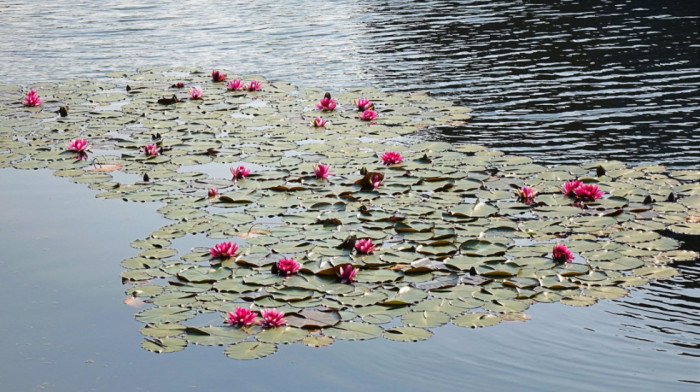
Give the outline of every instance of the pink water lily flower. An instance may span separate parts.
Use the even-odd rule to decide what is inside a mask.
[[[237,91],[243,89],[245,86],[242,80],[240,79],[236,79],[229,81],[227,84],[227,90],[230,91]]]
[[[40,99],[36,90],[29,90],[29,91],[24,98],[23,102],[24,106],[32,107],[39,106],[44,102]]]
[[[265,309],[260,313],[263,319],[262,323],[263,327],[269,328],[272,327],[278,327],[286,324],[287,320],[283,318],[285,314],[277,309]]]
[[[532,188],[525,186],[523,186],[523,187],[516,191],[517,197],[518,195],[518,200],[527,204],[530,204],[534,202],[534,199],[537,194],[537,192]]]
[[[327,122],[328,121],[320,117],[316,117],[311,123],[313,126],[318,128],[320,127],[324,127]]]
[[[355,106],[359,109],[358,110],[363,112],[367,110],[373,110],[374,108],[374,104],[370,101],[364,98],[361,98],[355,101],[354,102]]]
[[[574,190],[575,196],[584,201],[592,201],[596,200],[600,198],[604,195],[604,192],[599,190],[598,186],[593,184],[582,184]]]
[[[347,283],[352,284],[355,276],[359,270],[359,268],[356,268],[349,264],[339,267],[337,274],[340,279],[340,283]]]
[[[82,153],[86,151],[87,147],[87,140],[83,139],[73,139],[75,140],[71,140],[67,146],[68,150],[73,151],[78,153]]]
[[[577,180],[569,180],[571,181],[566,181],[563,185],[561,189],[563,193],[567,196],[571,196],[571,197],[575,196],[575,190],[583,184],[581,181]]]
[[[573,259],[573,254],[565,245],[561,244],[556,244],[553,249],[552,254],[553,261],[557,263],[570,263]]]
[[[150,144],[143,147],[142,148],[142,152],[147,156],[157,156],[160,152],[160,150],[157,145],[153,144]]]
[[[360,239],[355,242],[355,248],[358,254],[369,254],[373,252],[375,248],[375,245],[373,244],[371,239]]]
[[[397,152],[386,152],[380,156],[384,164],[388,165],[401,163],[404,157]]]
[[[247,87],[247,90],[250,91],[257,91],[261,89],[262,85],[259,81],[253,79]]]
[[[203,93],[202,89],[198,89],[193,87],[189,91],[190,98],[193,100],[198,100],[202,99]]]
[[[177,82],[173,85],[170,87],[179,88],[184,88],[185,84],[185,83],[180,81],[178,82]]]
[[[218,190],[215,188],[210,188],[208,191],[208,197],[211,198],[215,198],[218,194]]]
[[[227,75],[217,70],[213,70],[211,75],[213,83],[214,82],[222,82],[226,80]]]
[[[323,111],[333,111],[337,105],[337,101],[331,97],[329,93],[325,93],[327,94],[321,99],[319,103],[316,104],[317,108],[322,110]]]
[[[374,120],[378,118],[378,115],[376,111],[369,109],[371,110],[366,110],[361,113],[360,115],[360,119],[364,121],[370,121]]]
[[[250,169],[246,169],[243,165],[236,167],[231,166],[230,170],[233,176],[232,180],[235,182],[238,179],[243,179],[249,174],[251,170]]]
[[[287,259],[288,258],[280,258],[277,263],[277,269],[279,273],[284,276],[289,276],[296,273],[300,268],[300,264],[295,260],[291,258]]]
[[[328,175],[329,176],[334,174],[329,173],[330,165],[324,165],[320,163],[318,164],[314,164],[313,166],[315,174],[317,179],[328,179]]]
[[[384,183],[378,178],[380,177],[376,175],[372,177],[371,180],[372,189],[376,189],[382,185]]]
[[[257,317],[256,313],[251,310],[247,308],[240,307],[236,307],[234,312],[227,312],[227,319],[224,321],[232,325],[245,326],[249,326],[257,323],[256,317]]]
[[[238,250],[238,246],[236,243],[230,242],[224,242],[217,244],[209,250],[210,255],[214,258],[218,258],[223,259],[235,256],[235,255]]]

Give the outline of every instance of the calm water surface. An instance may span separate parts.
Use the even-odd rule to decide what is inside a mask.
[[[474,120],[460,130],[435,130],[430,138],[482,144],[549,163],[608,158],[635,164],[660,163],[679,168],[700,168],[699,129],[700,95],[699,7],[691,1],[500,2],[496,1],[293,1],[217,2],[213,1],[103,2],[71,1],[0,1],[0,75],[2,82],[22,84],[80,76],[99,77],[110,71],[132,71],[135,67],[188,65],[240,74],[257,74],[332,91],[353,86],[375,86],[392,91],[430,90],[438,96],[474,108]],[[254,362],[227,360],[220,348],[194,347],[168,356],[142,351],[134,309],[124,305],[119,261],[134,254],[128,243],[164,225],[154,205],[94,199],[94,192],[43,172],[4,169],[0,173],[0,289],[3,301],[1,390],[121,391],[245,389],[250,390],[495,390],[574,390],[697,391],[700,387],[700,311],[698,288],[700,268],[694,264],[677,266],[682,276],[633,290],[629,297],[581,309],[552,304],[529,308],[530,322],[505,324],[477,331],[443,326],[427,341],[408,345],[377,339],[367,342],[340,342],[318,350],[299,345],[283,346],[275,356]]]

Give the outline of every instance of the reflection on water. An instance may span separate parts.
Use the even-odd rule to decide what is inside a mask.
[[[0,73],[5,81],[26,84],[33,81],[84,76],[98,77],[111,70],[128,71],[140,66],[185,65],[224,69],[235,74],[256,74],[328,90],[361,85],[373,85],[391,90],[427,90],[475,109],[474,121],[460,130],[439,130],[431,137],[484,144],[504,151],[528,155],[545,164],[605,158],[634,163],[658,163],[697,168],[700,160],[698,121],[700,113],[700,31],[697,27],[700,10],[693,1],[575,1],[545,2],[499,1],[383,1],[377,0],[318,2],[300,0],[240,2],[190,1],[144,3],[127,0],[97,2],[75,0],[59,2],[18,2],[0,7],[0,36],[13,38],[0,40]]]
[[[86,390],[112,391],[141,390],[211,390],[234,384],[241,389],[261,391],[297,390],[440,391],[488,390],[588,391],[592,390],[697,391],[699,363],[697,293],[698,267],[680,266],[683,276],[632,290],[630,298],[601,302],[590,308],[574,308],[556,304],[537,304],[528,310],[532,321],[504,323],[494,327],[475,330],[449,326],[434,329],[435,335],[425,342],[400,343],[379,339],[363,342],[338,341],[330,347],[314,349],[298,343],[282,347],[276,355],[257,361],[237,361],[226,358],[219,347],[198,347],[171,354],[156,355],[140,348],[142,324],[133,320],[134,309],[122,304],[124,289],[119,278],[121,270],[118,261],[133,254],[128,242],[143,237],[166,222],[155,211],[156,203],[127,203],[116,200],[93,199],[95,192],[44,171],[1,169],[0,177],[4,192],[0,193],[0,249],[0,295],[9,300],[3,307],[5,333],[0,337],[3,389],[14,391],[40,389],[63,391]],[[190,235],[177,243],[182,250],[202,243]],[[211,322],[217,324],[216,315],[210,314]]]
[[[475,119],[458,133],[436,132],[432,137],[480,143],[549,163],[609,157],[631,163],[651,162],[698,168],[700,157],[698,128],[700,71],[698,9],[689,1],[506,2],[486,1],[384,1],[286,2],[260,1],[239,3],[188,1],[147,4],[131,1],[94,2],[73,0],[61,2],[17,2],[0,4],[0,73],[5,84],[86,76],[102,76],[105,72],[154,65],[193,65],[241,74],[261,74],[311,87],[340,88],[367,84],[400,91],[426,89],[475,109]],[[40,172],[0,170],[0,249],[0,294],[13,300],[3,308],[6,332],[2,337],[3,388],[26,391],[42,385],[49,390],[179,390],[192,385],[208,390],[232,383],[242,389],[429,390],[497,389],[502,390],[590,390],[697,390],[700,368],[698,285],[700,268],[694,264],[679,266],[682,276],[633,290],[630,297],[583,309],[536,305],[528,311],[533,321],[472,331],[453,327],[440,328],[428,342],[400,344],[380,340],[337,343],[321,350],[295,344],[262,361],[242,362],[225,359],[220,349],[199,348],[161,357],[142,350],[132,309],[123,305],[118,262],[133,252],[126,244],[160,226],[153,204],[128,204],[113,200],[92,200],[94,192]],[[194,371],[204,379],[189,378]]]

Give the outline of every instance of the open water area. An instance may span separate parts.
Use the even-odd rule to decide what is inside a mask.
[[[258,75],[335,92],[349,87],[374,86],[389,91],[429,90],[434,96],[473,108],[473,119],[458,129],[433,129],[425,138],[479,144],[548,164],[607,159],[634,165],[660,164],[677,169],[700,169],[700,93],[700,7],[689,1],[592,1],[530,2],[508,1],[230,1],[93,2],[69,1],[0,1],[0,75],[3,84],[24,84],[81,77],[99,78],[110,72],[157,66],[195,66],[204,70],[221,69],[232,75]],[[135,309],[125,305],[119,261],[134,254],[129,243],[165,224],[154,204],[95,199],[95,192],[44,171],[0,169],[0,291],[3,301],[0,391],[132,391],[245,389],[256,391],[390,390],[693,391],[700,389],[700,268],[697,261],[676,265],[680,276],[631,289],[630,296],[580,309],[557,304],[536,304],[527,311],[532,320],[473,330],[450,326],[433,329],[434,337],[419,343],[396,343],[381,338],[363,342],[338,341],[327,348],[309,348],[298,343],[281,347],[275,355],[251,362],[226,359],[220,347],[192,347],[177,353],[156,355],[141,348],[140,323],[134,320]],[[698,250],[699,244],[688,243],[684,248]]]

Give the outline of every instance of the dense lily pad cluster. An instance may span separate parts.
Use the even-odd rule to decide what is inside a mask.
[[[135,314],[146,337],[142,347],[155,352],[173,352],[192,344],[227,346],[224,353],[233,358],[258,358],[275,352],[278,344],[301,341],[310,346],[325,346],[337,339],[368,339],[382,336],[390,340],[413,341],[430,338],[433,328],[449,323],[471,328],[495,325],[504,320],[526,320],[525,310],[537,302],[558,302],[573,306],[590,306],[600,299],[625,297],[628,288],[677,274],[671,263],[697,258],[697,253],[679,250],[679,241],[661,234],[699,235],[700,173],[696,171],[669,171],[660,166],[629,167],[616,161],[545,167],[519,156],[511,156],[479,146],[420,141],[421,133],[435,126],[458,126],[469,118],[468,110],[423,94],[387,94],[371,88],[333,93],[334,110],[316,107],[324,92],[251,76],[234,78],[261,81],[260,90],[237,90],[212,81],[210,73],[186,69],[149,69],[98,80],[75,80],[31,86],[45,99],[42,107],[24,107],[21,87],[0,86],[0,166],[27,169],[50,168],[57,175],[99,191],[97,197],[164,203],[157,211],[173,222],[132,243],[139,253],[121,262],[127,296],[153,305]],[[564,182],[574,179],[598,187],[603,198],[573,198],[563,193]],[[355,102],[360,97],[371,101],[378,116],[370,122],[359,119]],[[65,146],[78,138],[90,144],[88,159]],[[245,308],[266,318],[265,325],[245,321],[250,314],[230,318]],[[562,244],[573,254],[562,262],[551,254],[555,245]],[[524,199],[517,194],[526,186],[537,190],[536,198]],[[199,100],[189,99],[187,87],[203,90]],[[322,111],[330,125],[320,126],[312,122]],[[201,244],[193,249],[179,249],[178,241]],[[319,175],[320,161],[334,172]]]

